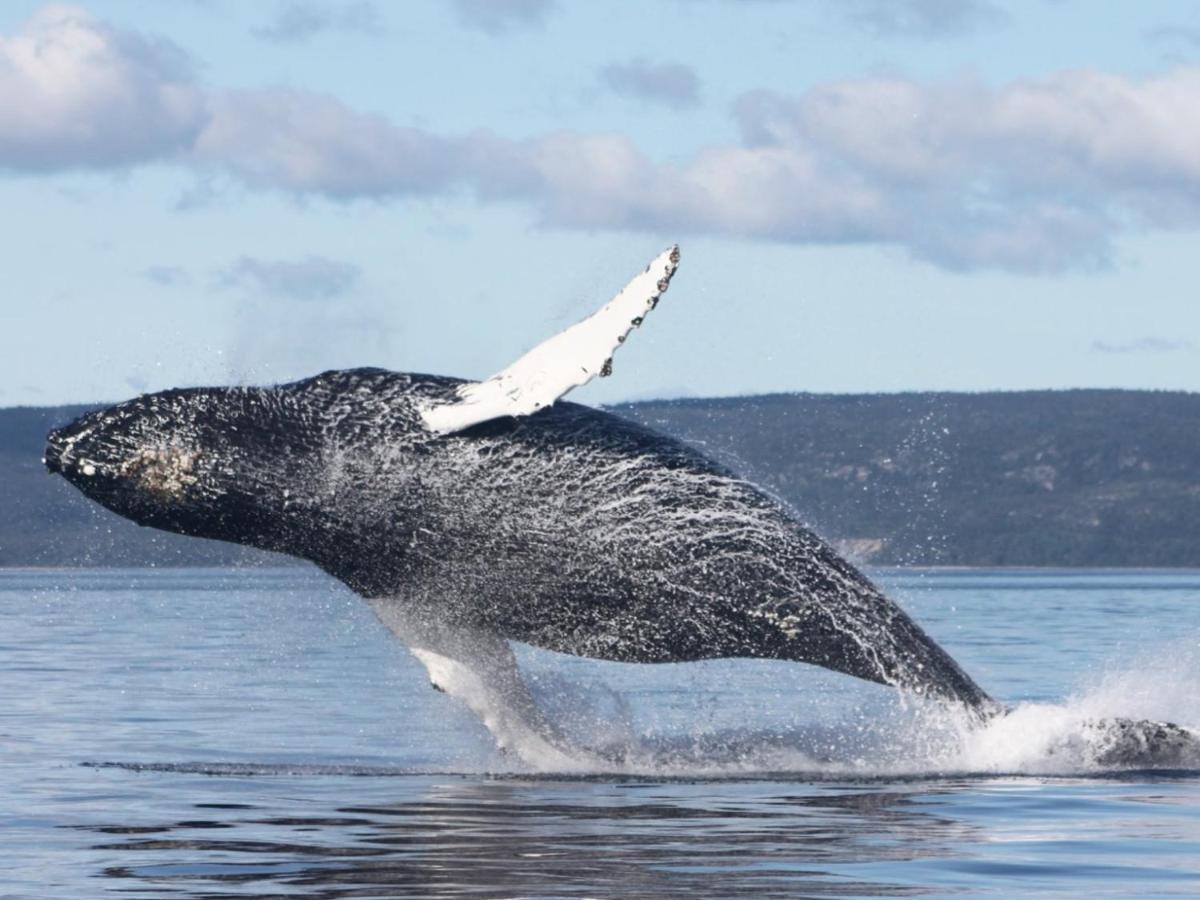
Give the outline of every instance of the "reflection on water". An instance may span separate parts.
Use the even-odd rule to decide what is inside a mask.
[[[731,894],[898,895],[923,892],[919,887],[869,875],[872,867],[952,855],[963,844],[981,839],[978,829],[925,808],[922,797],[906,790],[837,788],[812,789],[781,783],[765,791],[762,784],[657,785],[651,782],[539,781],[417,778],[396,781],[391,791],[405,799],[346,805],[306,814],[245,804],[196,804],[186,819],[135,825],[104,823],[90,829],[103,837],[91,849],[111,853],[119,861],[104,868],[104,875],[119,882],[122,893],[182,892],[191,897],[212,892],[329,898],[373,896],[500,895],[661,897],[670,895],[727,896]]]

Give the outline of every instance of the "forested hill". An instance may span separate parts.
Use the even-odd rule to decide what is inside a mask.
[[[1077,390],[967,394],[787,395],[640,403],[616,411],[696,444],[791,503],[820,533],[840,539],[863,561],[900,564],[1062,566],[1200,566],[1200,393]]]
[[[689,441],[780,496],[817,529],[860,560],[875,563],[959,565],[1200,566],[1200,393],[1083,390],[970,394],[788,395],[645,402],[614,407],[613,411]],[[139,528],[89,503],[61,479],[48,476],[39,465],[44,434],[82,411],[83,407],[0,409],[0,565],[208,564],[276,558],[226,545],[187,539]]]

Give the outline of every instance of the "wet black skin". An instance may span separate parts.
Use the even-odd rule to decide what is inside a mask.
[[[578,655],[627,661],[661,662],[735,656],[798,660],[964,704],[983,715],[999,708],[911,619],[772,498],[681,443],[601,411],[565,402],[521,420],[503,418],[445,437],[428,432],[420,421],[418,403],[451,398],[456,379],[365,369],[333,372],[278,387],[185,389],[147,395],[85,417],[49,435],[44,463],[97,502],[141,525],[279,551],[312,561],[366,597],[395,597],[428,609],[430,615],[494,630],[507,638]]]

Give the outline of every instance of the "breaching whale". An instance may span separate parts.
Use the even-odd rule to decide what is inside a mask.
[[[613,352],[655,307],[677,269],[679,250],[672,246],[596,314],[538,346],[505,370],[482,382],[372,369],[333,371],[277,387],[175,388],[86,415],[49,435],[44,462],[94,500],[142,525],[282,552],[311,561],[361,594],[426,667],[434,684],[471,705],[503,745],[561,753],[564,740],[537,708],[515,664],[509,641],[597,659],[650,663],[745,657],[801,661],[962,706],[982,720],[1002,709],[913,620],[779,501],[693,448],[606,412],[559,400],[569,389],[611,372]]]

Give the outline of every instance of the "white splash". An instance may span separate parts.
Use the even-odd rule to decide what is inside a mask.
[[[618,716],[610,727],[599,725],[612,711],[552,709],[556,719],[577,719],[570,731],[590,738],[586,749],[556,748],[552,755],[536,742],[523,744],[519,736],[509,746],[521,764],[538,773],[625,774],[667,777],[731,777],[792,773],[812,778],[913,777],[1014,774],[1068,776],[1093,775],[1125,769],[1200,768],[1200,697],[1191,689],[1200,673],[1200,652],[1194,647],[1167,649],[1160,658],[1170,659],[1170,669],[1133,662],[1126,669],[1105,675],[1089,690],[1058,703],[1018,703],[1009,712],[982,725],[960,708],[934,703],[900,703],[888,709],[862,709],[834,724],[776,731],[747,729],[667,735],[639,732],[629,717]],[[1184,765],[1149,758],[1115,763],[1105,756],[1131,733],[1120,728],[1121,721],[1134,725],[1135,736],[1152,730],[1155,722],[1175,722],[1194,744]],[[625,706],[623,699],[610,691],[609,705]]]

